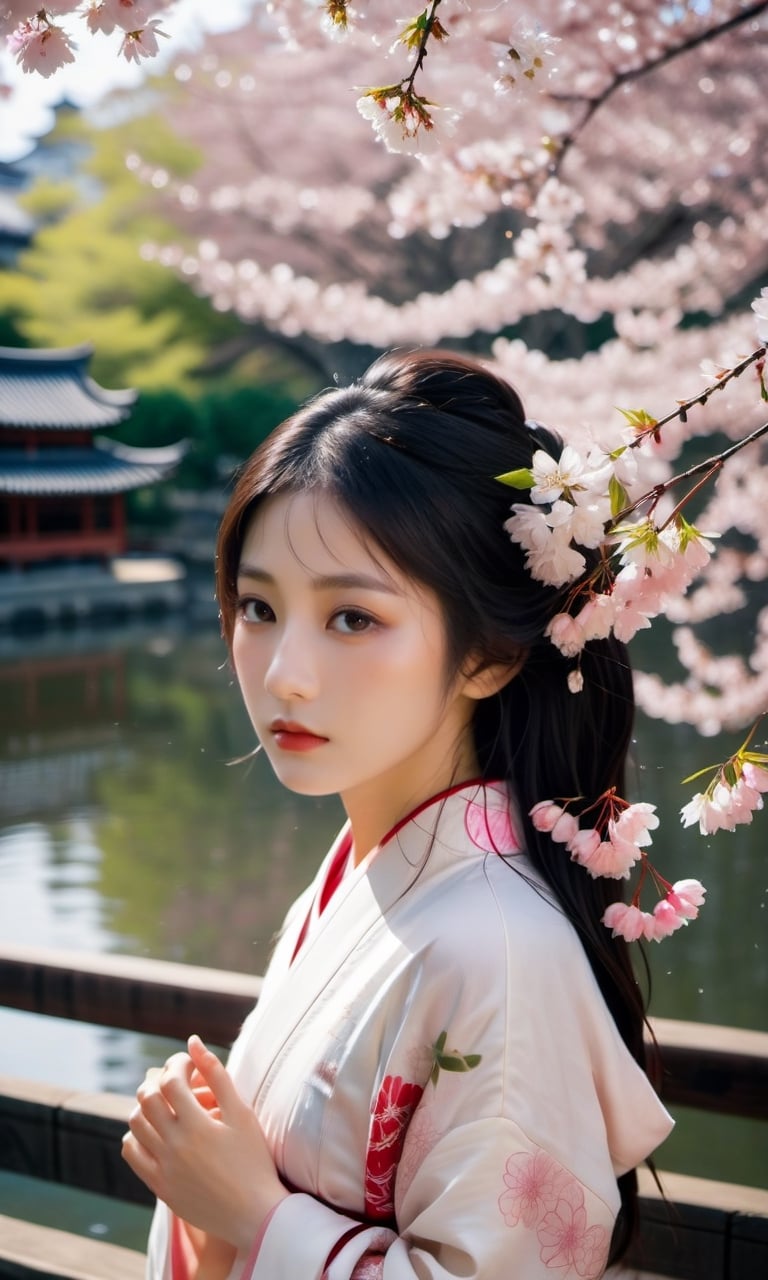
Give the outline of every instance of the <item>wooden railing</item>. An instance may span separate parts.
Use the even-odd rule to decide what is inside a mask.
[[[260,979],[241,974],[136,958],[7,946],[0,948],[0,1006],[184,1040],[192,1028],[213,1044],[228,1045],[260,991]],[[116,1095],[90,1094],[0,1076],[0,1168],[145,1205],[151,1198],[120,1158],[120,1141],[133,1100]],[[633,1264],[648,1272],[681,1280],[759,1280],[768,1275],[768,1190],[663,1173],[666,1202],[648,1177],[641,1177],[643,1231]],[[662,1095],[667,1105],[692,1107],[764,1122],[768,1119],[768,1034],[660,1019],[652,1024],[663,1062]],[[23,1280],[27,1277],[140,1280],[144,1262],[137,1252],[0,1217],[0,1280]]]

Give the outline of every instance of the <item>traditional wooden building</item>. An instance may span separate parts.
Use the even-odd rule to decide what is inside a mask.
[[[128,417],[138,394],[133,390],[106,390],[94,382],[87,371],[94,348],[87,344],[67,349],[43,350],[0,347],[0,566],[23,568],[35,563],[85,559],[109,559],[126,551],[125,493],[158,482],[173,471],[182,457],[184,445],[148,449],[125,446],[95,433],[115,427]]]

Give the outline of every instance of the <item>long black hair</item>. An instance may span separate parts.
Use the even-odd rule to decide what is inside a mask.
[[[494,478],[505,472],[529,466],[537,448],[559,457],[561,442],[556,434],[526,421],[521,400],[513,389],[473,359],[439,350],[390,353],[378,359],[356,384],[322,392],[279,427],[245,464],[221,525],[217,556],[217,587],[224,637],[231,646],[236,611],[238,562],[247,525],[259,502],[275,494],[319,489],[333,496],[378,548],[409,577],[433,590],[442,605],[452,675],[465,668],[470,654],[484,663],[524,664],[500,693],[479,702],[472,725],[482,777],[509,779],[520,805],[529,857],[578,932],[601,991],[630,1052],[644,1066],[644,1002],[625,943],[599,921],[608,904],[621,898],[620,881],[592,878],[531,824],[527,813],[539,800],[581,796],[588,802],[614,786],[623,795],[625,763],[631,737],[634,708],[631,672],[625,647],[614,638],[589,642],[581,656],[584,691],[571,694],[566,679],[571,665],[543,634],[550,619],[564,608],[565,591],[534,580],[526,568],[523,553],[503,528],[512,500],[526,501]],[[637,1213],[636,1176],[632,1171],[619,1179],[622,1207],[614,1234],[611,1262],[622,1256],[635,1230]]]

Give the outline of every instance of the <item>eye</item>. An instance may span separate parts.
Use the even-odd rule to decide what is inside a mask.
[[[376,620],[368,614],[357,609],[343,609],[333,615],[329,624],[332,629],[346,635],[355,635],[364,633],[377,625]]]
[[[239,600],[237,606],[238,614],[246,623],[255,624],[262,624],[275,621],[275,616],[273,611],[267,603],[260,599],[251,597]]]

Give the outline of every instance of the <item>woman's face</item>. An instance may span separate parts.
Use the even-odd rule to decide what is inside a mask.
[[[451,784],[475,775],[476,769],[470,724],[474,703],[461,676],[449,683],[446,676],[446,642],[441,612],[435,595],[409,579],[381,553],[374,557],[348,517],[331,497],[319,491],[278,496],[264,501],[252,519],[242,546],[238,578],[238,599],[232,646],[234,666],[251,721],[278,778],[290,789],[304,795],[340,794],[349,813],[377,813],[382,835],[416,805]]]

